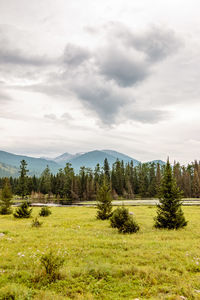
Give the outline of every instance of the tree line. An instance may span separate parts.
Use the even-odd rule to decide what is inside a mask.
[[[61,201],[64,200],[70,201],[81,200],[96,200],[97,193],[99,189],[103,184],[104,180],[109,184],[113,200],[119,198],[132,199],[137,196],[142,198],[149,197],[157,197],[161,182],[164,173],[165,165],[163,165],[152,163],[145,163],[134,166],[132,162],[126,164],[122,161],[117,160],[111,167],[105,158],[103,168],[98,163],[94,170],[85,167],[81,167],[77,175],[69,162],[64,168],[59,170],[57,174],[52,174],[48,166],[45,168],[40,177],[32,176],[28,176],[28,167],[25,160],[21,161],[19,176],[18,178],[9,177],[8,179],[13,194],[19,195],[23,198],[32,194],[33,198],[36,194],[40,196],[46,195],[54,197]],[[172,168],[172,173],[179,189],[183,191],[183,197],[200,197],[200,162],[194,161],[194,162],[185,166],[181,166],[179,163],[175,162]],[[0,189],[3,187],[5,178],[0,178]]]

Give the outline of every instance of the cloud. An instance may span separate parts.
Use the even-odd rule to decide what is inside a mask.
[[[136,88],[142,84],[155,72],[154,67],[158,63],[177,51],[181,43],[173,31],[156,27],[152,27],[145,32],[140,33],[136,33],[129,28],[119,23],[115,23],[104,27],[105,33],[103,42],[95,47],[91,50],[84,46],[67,43],[62,54],[56,58],[50,59],[45,56],[30,54],[21,47],[17,47],[0,33],[0,65],[12,65],[15,73],[15,66],[22,68],[23,72],[18,70],[17,77],[26,77],[30,78],[37,83],[28,86],[34,91],[45,93],[51,96],[59,96],[70,102],[72,98],[82,104],[83,111],[93,113],[96,118],[106,125],[112,125],[124,121],[123,112],[127,110],[126,118],[143,123],[155,123],[160,121],[165,118],[166,114],[157,107],[150,110],[138,109],[130,110],[139,100],[133,95]],[[46,114],[45,118],[55,120],[56,116],[53,114]],[[139,106],[145,105],[145,99]],[[36,82],[38,74],[40,81]]]
[[[12,99],[7,93],[0,91],[0,104],[6,103],[11,101]],[[1,88],[1,84],[0,86]]]
[[[97,64],[102,74],[107,77],[108,80],[114,80],[118,85],[126,87],[129,86],[133,86],[137,83],[145,80],[151,73],[154,64],[166,58],[177,51],[181,44],[180,40],[172,30],[161,29],[157,27],[153,27],[144,33],[137,34],[133,32],[128,28],[121,24],[116,23],[109,26],[108,29],[106,46],[97,53]]]
[[[45,113],[44,118],[51,120],[56,120],[57,118],[58,117],[54,114],[46,114]]]
[[[153,63],[154,62],[158,62],[177,52],[177,51],[183,44],[183,40],[178,37],[175,32],[171,29],[158,27],[159,26],[152,26],[147,30],[143,32],[137,33],[132,31],[127,27],[120,23],[115,24],[111,24],[109,30],[117,40],[125,43],[129,47],[133,48],[145,54],[148,61]]]
[[[133,97],[134,89],[146,80],[154,71],[154,65],[176,52],[180,46],[181,42],[173,31],[154,27],[140,34],[135,33],[125,26],[115,23],[111,29],[107,29],[104,45],[95,49],[88,55],[80,55],[81,59],[76,68],[65,72],[65,82],[69,89],[74,92],[85,108],[94,111],[99,118],[106,125],[118,123],[124,120],[123,112],[127,110],[126,118],[143,123],[156,123],[166,118],[168,112],[157,108],[153,108],[148,110],[142,109],[136,109],[133,104],[139,101]],[[82,61],[86,62],[86,65],[79,66]],[[145,99],[139,106],[145,105]],[[83,48],[79,53],[84,53]],[[67,76],[72,77],[69,81]],[[130,111],[132,106],[134,111]],[[71,47],[72,50],[77,48]],[[75,58],[77,52],[75,50]]]
[[[18,49],[9,49],[5,47],[5,44],[3,48],[0,42],[0,64],[21,65],[19,66],[28,65],[38,67],[45,65],[48,65],[52,63],[52,61],[43,56],[32,56],[22,52]]]
[[[67,121],[72,120],[73,120],[73,117],[67,112],[63,113],[61,116],[61,120]]]
[[[125,87],[134,85],[139,82],[143,81],[149,74],[149,66],[141,53],[130,48],[126,48],[122,45],[115,44],[117,45],[110,45],[99,52],[97,60],[97,63],[103,76],[104,76],[109,80],[113,80],[120,86]]]
[[[97,115],[103,123],[107,125],[115,123],[118,113],[122,107],[126,104],[128,100],[125,96],[124,92],[123,92],[111,83],[104,82],[102,78],[85,78],[87,79],[78,82],[74,82],[71,87],[80,100],[83,101],[84,105],[91,110],[96,113],[96,117]]]
[[[169,114],[168,112],[155,109],[141,110],[132,110],[130,109],[127,113],[126,115],[131,119],[135,121],[137,121],[143,123],[147,123],[154,124],[166,119],[167,118],[169,118]]]
[[[69,66],[77,66],[79,65],[90,57],[90,52],[86,49],[82,47],[77,46],[72,44],[68,44],[65,49],[64,52],[62,59],[64,63],[65,64]]]
[[[9,73],[17,74],[19,70],[15,68],[25,68],[28,74],[28,67],[35,67],[39,68],[41,67],[48,66],[55,63],[55,60],[51,58],[44,54],[37,53],[37,45],[33,48],[33,43],[30,38],[30,33],[22,31],[13,26],[5,25],[0,24],[0,62],[1,72],[5,69],[6,74],[9,69]]]
[[[155,27],[154,27],[145,34],[142,35],[144,36],[132,38],[132,42],[133,46],[140,51],[143,51],[148,56],[148,60],[152,62],[158,62],[177,52],[177,51],[183,44],[182,40],[180,40],[172,30],[165,30]]]
[[[50,121],[54,121],[62,123],[67,123],[72,120],[73,120],[72,116],[67,112],[63,113],[61,116],[57,116],[57,115],[53,113],[47,114],[44,115],[44,118],[50,120]]]

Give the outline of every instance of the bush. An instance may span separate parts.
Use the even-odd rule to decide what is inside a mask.
[[[60,277],[59,270],[63,265],[64,263],[64,258],[60,257],[60,256],[55,254],[51,249],[49,252],[41,256],[41,257],[40,261],[42,265],[45,269],[45,273],[49,280],[50,282],[54,281]]]
[[[40,212],[39,215],[43,217],[49,216],[52,212],[51,211],[48,207],[42,207]]]
[[[32,227],[40,227],[42,224],[43,223],[39,221],[37,217],[33,219],[32,223]]]
[[[12,209],[10,208],[5,207],[7,206],[4,206],[0,207],[0,214],[3,215],[7,215],[12,213]]]
[[[13,215],[14,215],[15,218],[30,218],[32,211],[32,209],[29,209],[29,204],[27,202],[23,202],[16,210]]]
[[[126,207],[120,207],[122,208],[117,208],[113,213],[111,219],[110,217],[111,227],[116,228],[117,228],[120,233],[134,233],[138,231],[139,230],[139,226],[138,225],[134,220],[132,215],[130,215],[128,209],[124,208]]]

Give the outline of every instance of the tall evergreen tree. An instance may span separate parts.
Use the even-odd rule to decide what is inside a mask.
[[[106,182],[106,179],[103,184],[98,191],[97,196],[97,210],[98,208],[97,215],[97,219],[106,220],[104,219],[109,219],[111,215],[112,209],[112,203],[111,192],[109,186]]]
[[[161,174],[160,165],[161,164],[157,163],[156,174],[156,192],[157,196],[159,193],[161,181]]]
[[[65,181],[64,186],[65,198],[69,200],[72,200],[72,192],[73,180],[75,175],[74,174],[74,169],[73,169],[71,164],[70,163],[66,163],[66,165],[64,169]]]
[[[17,190],[18,194],[22,196],[22,198],[23,200],[25,196],[28,195],[28,178],[27,174],[29,171],[27,168],[27,162],[24,160],[22,160],[20,166],[20,174],[18,186]]]
[[[193,183],[193,197],[198,198],[200,197],[200,181],[198,173],[198,172],[195,168],[194,172]]]
[[[7,214],[11,214],[12,210],[11,209],[12,200],[11,202],[12,197],[12,193],[10,184],[8,178],[5,178],[5,180],[4,185],[2,190],[0,200],[1,198],[0,205],[0,214],[6,215]]]
[[[110,182],[110,169],[109,164],[107,158],[105,158],[104,163],[104,164],[103,168],[105,177],[108,183]]]
[[[187,221],[185,219],[183,212],[181,208],[181,193],[172,174],[172,170],[168,159],[164,172],[164,173],[161,184],[160,191],[160,204],[158,205],[157,212],[157,216],[155,219],[155,228],[177,229],[183,227],[187,225]]]
[[[155,197],[156,195],[157,190],[155,189],[157,188],[156,183],[155,166],[155,163],[151,163],[149,173],[149,182],[148,193],[150,197]]]
[[[44,194],[50,194],[51,190],[51,175],[50,170],[48,164],[47,166],[43,172],[42,171],[40,182],[40,191]]]

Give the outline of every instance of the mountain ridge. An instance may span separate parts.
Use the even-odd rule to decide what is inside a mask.
[[[57,173],[59,169],[64,167],[67,163],[71,163],[76,173],[79,171],[81,166],[84,166],[88,168],[94,169],[98,162],[102,168],[105,158],[107,158],[111,169],[112,165],[117,159],[122,160],[126,163],[133,161],[133,165],[136,166],[142,162],[133,158],[125,154],[113,150],[107,149],[102,150],[94,150],[87,152],[80,152],[75,154],[71,154],[66,152],[54,158],[39,158],[23,155],[15,154],[0,150],[0,177],[7,176],[19,176],[19,171],[20,161],[24,159],[28,164],[27,168],[29,169],[29,175],[33,175],[40,176],[41,174],[48,165],[52,173]],[[151,162],[160,162],[160,164],[166,164],[162,161],[157,160]]]

